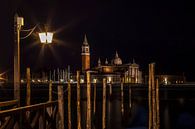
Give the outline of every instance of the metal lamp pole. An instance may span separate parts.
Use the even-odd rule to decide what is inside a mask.
[[[24,21],[23,17],[20,17],[16,14],[15,13],[14,20],[14,100],[15,98],[18,102],[18,106],[20,106],[20,39],[24,39],[31,35],[33,31],[34,31],[37,26],[37,25],[33,28],[28,30],[32,31],[27,35],[28,36],[22,37],[20,38],[21,27],[24,25]],[[53,35],[53,33],[51,32],[43,32],[45,33],[41,32],[43,33],[39,33],[39,36],[41,43],[48,44],[52,43]]]
[[[20,105],[20,34],[21,28],[24,24],[24,21],[22,17],[20,17],[16,14],[15,13],[14,20],[14,99],[18,100],[18,105]]]

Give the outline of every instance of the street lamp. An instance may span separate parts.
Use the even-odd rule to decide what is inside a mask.
[[[39,36],[41,43],[49,44],[52,43],[53,35],[53,33],[51,32],[41,32],[43,33],[39,33]]]
[[[14,43],[15,41],[14,46],[14,99],[18,100],[19,104],[17,105],[20,105],[20,38],[21,40],[20,35],[21,29],[24,24],[24,18],[22,17],[20,17],[16,14],[15,13],[14,20]],[[53,33],[49,32],[45,32],[47,33],[39,33],[39,37],[42,44],[43,43],[47,44],[52,43]],[[38,26],[36,26],[32,29],[30,29],[31,32],[25,37],[21,39],[24,39],[31,35],[31,34],[35,29]]]

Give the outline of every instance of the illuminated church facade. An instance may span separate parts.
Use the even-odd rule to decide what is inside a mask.
[[[93,78],[96,80],[103,78],[107,78],[107,81],[110,82],[116,83],[121,81],[121,78],[124,78],[124,82],[127,83],[134,83],[138,84],[143,82],[142,76],[142,72],[140,69],[139,65],[133,60],[133,62],[131,63],[123,64],[123,62],[121,58],[120,58],[118,53],[116,50],[115,56],[111,61],[105,60],[104,63],[102,62],[100,58],[98,59],[97,64],[95,67],[91,68],[90,65],[90,48],[86,35],[85,35],[83,43],[81,48],[82,50],[81,54],[82,60],[82,70],[83,74],[85,71],[91,70],[89,71],[94,71],[92,77]]]

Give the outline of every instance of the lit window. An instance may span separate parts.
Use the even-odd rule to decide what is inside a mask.
[[[168,80],[166,76],[164,79],[164,83],[167,85],[168,84]]]

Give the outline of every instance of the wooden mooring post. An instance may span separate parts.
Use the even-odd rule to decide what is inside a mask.
[[[27,82],[26,80],[27,83],[26,86],[27,84],[26,89],[26,104],[28,107],[31,103],[31,81],[30,72],[30,68],[27,68],[26,75]],[[30,116],[30,112],[28,111],[27,110],[26,114],[27,120]]]
[[[157,78],[156,83],[156,105],[157,113],[156,111],[157,115],[157,129],[160,129],[160,117],[159,104],[159,82]]]
[[[97,80],[95,78],[94,87],[94,94],[93,107],[93,114],[95,117],[96,111],[96,99],[97,85]]]
[[[111,97],[112,93],[112,81],[110,81],[109,84],[109,94]]]
[[[64,129],[64,94],[63,87],[64,86],[60,85],[58,87],[58,112],[59,110],[58,115],[59,116],[58,127],[60,129]]]
[[[91,84],[90,71],[85,72],[87,73],[87,116],[86,125],[86,129],[91,129]]]
[[[149,65],[149,74],[148,91],[148,97],[149,113],[149,129],[158,129],[160,128],[160,124],[159,109],[159,88],[158,79],[156,83],[155,82],[155,74],[154,69],[155,65],[156,64],[152,63],[150,64]]]
[[[30,72],[30,68],[27,68],[26,75],[27,82],[27,86],[26,91],[27,89],[26,96],[26,104],[28,107],[31,103],[31,83]]]
[[[151,64],[149,64],[149,75],[148,88],[148,99],[149,113],[149,123],[148,127],[149,125],[148,129],[152,129],[152,121],[153,123],[152,118],[152,104],[151,97],[152,97],[151,93],[152,95],[151,90]]]
[[[121,81],[121,114],[123,118],[124,115],[124,78],[122,78]]]
[[[77,129],[81,129],[81,116],[80,103],[80,71],[77,71]]]
[[[106,129],[106,80],[104,77],[103,82],[103,93],[102,100],[103,98],[102,105],[102,129]]]
[[[70,79],[68,79],[68,129],[71,129],[71,88]]]
[[[53,88],[52,84],[52,80],[50,78],[49,85],[49,98],[48,102],[52,102],[53,97],[52,96],[52,86]],[[48,114],[51,115],[53,110],[52,107],[48,107],[47,110]]]
[[[132,89],[130,85],[129,87],[129,108],[130,112],[132,108]]]
[[[49,83],[49,102],[53,101],[52,100],[52,80],[50,80]]]
[[[155,74],[154,70],[155,64],[151,64],[151,83],[152,89],[151,87],[152,91],[152,117],[153,123],[152,121],[153,125],[153,129],[156,129],[156,101],[155,97],[156,99],[155,86],[155,81],[154,74]]]

